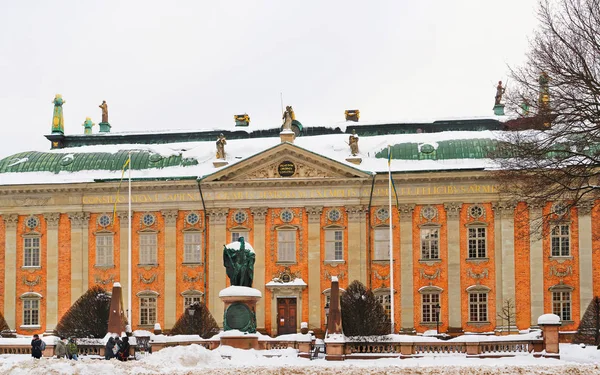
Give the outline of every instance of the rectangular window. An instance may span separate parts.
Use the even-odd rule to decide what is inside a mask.
[[[184,256],[183,263],[201,263],[201,232],[184,232]]]
[[[40,325],[39,318],[39,305],[40,299],[23,299],[23,325],[30,326],[35,326]]]
[[[201,303],[202,301],[202,296],[200,295],[195,295],[193,296],[185,296],[184,299],[184,310],[188,308],[191,305],[195,303]]]
[[[571,292],[567,291],[563,291],[561,292],[552,292],[553,308],[553,313],[557,315],[564,321],[571,321]]]
[[[469,316],[471,322],[487,322],[487,293],[469,293]]]
[[[325,232],[326,250],[326,260],[343,260],[343,230],[328,230]]]
[[[140,325],[154,325],[156,322],[156,297],[141,297],[140,300]]]
[[[139,254],[140,260],[140,264],[157,264],[157,233],[143,233],[139,235],[140,249]]]
[[[96,237],[96,266],[114,266],[113,246],[113,234],[98,234]]]
[[[486,258],[486,227],[469,227],[468,230],[468,258]]]
[[[439,318],[435,312],[435,306],[439,305],[440,299],[440,295],[436,293],[431,294],[422,294],[422,321],[426,323],[433,323],[437,322]]]
[[[439,259],[439,228],[422,228],[421,231],[421,259]]]
[[[40,237],[25,237],[24,240],[24,264],[23,262],[24,267],[40,267]]]
[[[551,252],[552,256],[570,256],[570,243],[569,232],[570,232],[568,224],[560,224],[562,225],[557,225],[552,229],[551,236]]]
[[[390,294],[376,294],[375,296],[377,300],[384,308],[385,312],[389,319],[390,317],[391,319],[391,298]]]
[[[296,262],[296,230],[281,230],[277,232],[278,238],[278,262]]]
[[[389,260],[390,257],[389,252],[389,228],[376,228],[374,231],[374,260]]]

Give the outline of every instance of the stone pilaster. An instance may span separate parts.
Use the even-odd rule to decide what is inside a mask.
[[[443,204],[446,211],[447,220],[448,244],[448,300],[449,322],[449,328],[462,328],[461,305],[461,297],[462,293],[461,278],[460,232],[459,219],[462,203],[452,202]]]
[[[123,212],[118,212],[117,214],[119,218],[119,226],[120,240],[119,244],[120,254],[120,266],[119,275],[121,286],[124,306],[124,310],[128,310],[130,294],[128,280],[128,271],[131,266],[128,261],[129,234],[130,233],[128,211]],[[132,262],[134,262],[133,257],[132,253]]]
[[[413,289],[414,285],[413,272],[413,238],[412,234],[413,218],[413,213],[415,208],[415,204],[401,204],[398,208],[400,219],[400,256],[401,262],[400,291],[401,329],[405,332],[412,332],[414,329],[414,295]]]
[[[592,201],[580,202],[577,206],[579,229],[579,249],[580,301],[580,318],[582,318],[589,304],[593,298],[593,277],[592,238],[592,227],[591,210],[593,207],[593,202]]]
[[[366,208],[361,205],[356,206],[346,206],[345,208],[348,219],[348,281],[358,280],[366,285],[367,278],[366,271],[367,260],[366,241]]]
[[[506,301],[511,300],[515,303],[515,279],[514,246],[514,212],[516,205],[504,202],[497,202],[493,204],[494,216],[495,255],[494,259],[495,263],[496,275],[495,285],[496,291],[496,311],[501,311],[503,305]],[[505,328],[510,329],[510,327]]]
[[[321,228],[320,221],[323,207],[318,206],[316,207],[306,207],[306,211],[308,218],[308,283],[308,300],[314,303],[309,303],[309,329],[320,328],[321,307],[319,302],[321,290],[320,283],[320,272],[321,268],[320,259],[321,247],[320,242]]]
[[[165,257],[164,261],[165,265],[164,290],[165,290],[164,301],[164,324],[163,329],[170,329],[175,323],[177,318],[176,314],[177,298],[176,280],[177,268],[176,270],[177,250],[176,245],[177,233],[176,226],[178,214],[178,210],[163,210],[161,213],[164,219],[165,231]]]
[[[265,249],[266,243],[266,230],[265,225],[268,209],[265,207],[251,208],[254,225],[253,229],[254,235],[254,242],[252,245],[254,248],[256,257],[254,275],[253,288],[260,290],[263,296],[266,296],[265,291],[266,278],[265,277],[265,263],[266,253]],[[257,328],[262,330],[266,328],[265,315],[265,304],[262,298],[257,304],[256,316],[257,320]]]
[[[224,312],[224,306],[222,302],[219,298],[219,292],[226,287],[226,275],[222,260],[222,254],[223,246],[227,244],[226,224],[228,212],[228,208],[207,209],[209,231],[208,252],[208,298],[206,299],[209,308],[212,312],[220,326],[224,325],[222,319]]]
[[[18,214],[10,214],[8,215],[2,215],[5,222],[5,266],[4,295],[4,318],[11,329],[16,329],[16,277],[17,267],[16,252],[17,230]]]
[[[58,239],[58,230],[60,215],[60,213],[48,213],[44,215],[47,226],[47,240],[46,279],[47,283],[46,300],[46,331],[50,331],[54,330],[58,322],[58,263],[59,259],[58,254],[58,248],[59,244]]]
[[[531,326],[537,326],[537,318],[543,314],[544,314],[544,296],[545,292],[544,288],[543,255],[543,251],[541,235],[538,233],[531,233],[530,238],[530,262],[531,302]],[[542,227],[538,224],[542,219],[542,209],[538,206],[530,206],[530,231],[533,232],[533,229]]]
[[[71,303],[73,304],[81,295],[87,291],[88,287],[88,257],[89,253],[88,238],[88,228],[90,216],[90,212],[76,212],[74,213],[69,213],[68,216],[71,222]]]

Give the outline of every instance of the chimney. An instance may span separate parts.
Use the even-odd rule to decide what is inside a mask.
[[[237,127],[245,127],[249,126],[250,118],[248,114],[244,113],[245,114],[238,115],[234,115],[235,125]]]
[[[350,121],[357,122],[359,121],[360,113],[361,112],[357,109],[353,109],[349,110],[345,110],[345,117],[346,121]]]

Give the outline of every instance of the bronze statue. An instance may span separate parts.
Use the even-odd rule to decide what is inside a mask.
[[[108,123],[108,109],[107,104],[105,100],[103,100],[102,104],[98,107],[102,109],[102,121],[100,122],[107,123]]]
[[[217,147],[216,158],[219,159],[225,159],[225,151],[224,147],[226,143],[226,141],[225,136],[221,133],[218,138],[216,142],[216,149]]]
[[[239,286],[252,287],[255,258],[255,252],[245,248],[245,242],[243,236],[238,239],[240,243],[239,249],[229,249],[225,244],[223,251],[223,260],[227,275],[232,286]]]
[[[500,105],[501,103],[502,97],[505,91],[505,88],[503,88],[502,83],[502,81],[499,81],[498,84],[496,93],[495,98],[495,105]]]
[[[282,117],[284,121],[283,126],[283,130],[292,130],[292,121],[295,120],[295,115],[293,110],[291,106],[286,106],[286,110],[283,115],[283,117]]]
[[[352,133],[349,137],[349,141],[348,143],[350,147],[352,156],[356,156],[359,153],[358,144],[359,137],[358,136],[356,133],[355,129],[353,129]]]

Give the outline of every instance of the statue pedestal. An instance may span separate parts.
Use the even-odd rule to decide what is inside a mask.
[[[284,130],[280,132],[280,136],[281,142],[282,143],[286,142],[293,143],[293,142],[295,138],[295,133],[291,130]]]
[[[229,164],[228,163],[228,162],[224,160],[219,159],[214,161],[213,160],[213,164],[215,168],[221,167]]]
[[[106,133],[110,132],[111,126],[108,122],[100,122],[99,125],[99,132],[103,133],[106,132]]]
[[[362,160],[363,159],[357,156],[351,156],[347,158],[346,157],[346,161],[357,165],[361,164]]]
[[[500,104],[493,106],[494,113],[495,115],[500,116],[504,116],[505,114],[504,110],[505,106],[506,105]]]
[[[221,344],[243,349],[258,349],[258,336],[252,334],[256,332],[256,304],[262,298],[262,294],[259,290],[249,287],[235,286],[231,286],[220,291],[219,298],[224,302],[224,319],[223,326],[225,331],[231,331],[235,330],[239,331],[239,335],[233,332],[221,336]]]

